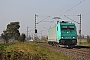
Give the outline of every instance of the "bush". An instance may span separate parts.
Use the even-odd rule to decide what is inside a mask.
[[[21,42],[24,42],[26,37],[24,33],[23,33],[19,36],[18,40]]]
[[[90,43],[90,38],[87,34],[87,42]]]

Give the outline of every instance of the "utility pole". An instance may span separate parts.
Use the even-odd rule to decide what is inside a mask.
[[[28,31],[29,33],[28,29],[29,27],[27,25],[27,41],[28,39]]]
[[[35,14],[35,36],[34,37],[36,41],[37,34],[36,33],[37,33],[36,24],[36,16],[38,15]]]
[[[80,38],[81,36],[81,13],[80,15]]]
[[[80,38],[80,45],[81,43],[81,14],[77,16],[80,16],[80,28],[79,32]]]
[[[37,15],[35,13],[35,31],[36,29],[36,17]]]
[[[41,32],[41,41],[42,39],[42,30]]]
[[[36,36],[37,38],[37,31],[36,24],[40,24],[38,23],[43,22],[43,20],[47,19],[47,18],[51,16],[48,16],[48,17],[44,19],[39,22],[36,22],[36,17],[39,16],[35,14],[35,31],[34,40],[37,40]]]

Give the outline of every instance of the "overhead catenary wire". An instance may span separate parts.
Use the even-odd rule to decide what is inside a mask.
[[[63,15],[70,11],[74,8],[86,0],[83,0],[81,1],[77,4],[71,8],[69,9],[64,13],[63,14]]]
[[[86,15],[90,14],[90,12],[87,13],[82,15],[82,16],[86,16]]]
[[[48,17],[47,17],[42,20],[38,22],[37,23],[37,24],[41,22],[50,17],[49,15]]]
[[[76,21],[70,18],[65,15],[64,16],[72,21],[77,23],[79,24],[81,24]]]
[[[72,19],[66,16],[79,16],[77,15],[64,15],[64,17],[69,18],[67,19],[73,20],[73,21],[77,19],[78,18]],[[90,12],[87,13],[81,15],[83,16],[83,17],[88,15],[89,13],[90,15]]]

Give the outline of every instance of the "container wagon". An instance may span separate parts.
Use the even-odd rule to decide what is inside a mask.
[[[52,45],[65,46],[63,47],[75,46],[77,43],[77,33],[75,24],[73,23],[62,21],[63,22],[59,22],[53,27],[48,30],[48,43]]]

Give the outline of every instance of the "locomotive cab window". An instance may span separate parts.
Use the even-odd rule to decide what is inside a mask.
[[[61,26],[61,30],[66,30],[67,28],[67,26]]]
[[[61,30],[74,30],[74,26],[61,26]]]
[[[73,30],[74,30],[74,26],[68,26],[68,29]]]

